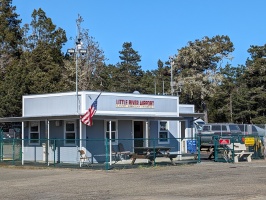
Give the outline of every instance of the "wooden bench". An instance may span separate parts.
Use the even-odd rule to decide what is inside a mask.
[[[226,146],[231,149],[230,150],[228,153],[228,157],[229,157],[233,156],[232,150],[233,151],[234,149],[234,154],[234,158],[233,158],[235,163],[239,162],[239,160],[244,160],[242,159],[246,158],[247,162],[251,162],[251,156],[252,156],[254,152],[249,152],[248,153],[247,148],[245,144],[237,143],[231,143],[231,144]]]

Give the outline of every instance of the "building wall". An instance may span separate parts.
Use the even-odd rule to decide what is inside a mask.
[[[164,96],[148,95],[138,94],[116,93],[102,93],[98,99],[97,114],[117,114],[122,113],[133,114],[146,114],[159,113],[162,115],[169,115],[178,116],[178,97],[174,96]],[[78,105],[77,104],[77,100],[76,93],[60,93],[56,94],[36,95],[23,96],[23,117],[48,116],[73,115],[79,113],[85,113],[99,94],[98,92],[79,92]]]

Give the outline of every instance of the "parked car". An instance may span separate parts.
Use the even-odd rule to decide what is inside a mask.
[[[205,124],[202,126],[202,130],[199,134],[199,135],[201,138],[201,143],[213,143],[213,136],[217,135],[220,136],[237,136],[242,134],[241,130],[240,129],[237,124],[227,123],[207,123],[209,124]]]
[[[250,135],[261,136],[265,136],[266,130],[266,129],[264,129],[252,124],[238,124],[239,127],[243,135]]]

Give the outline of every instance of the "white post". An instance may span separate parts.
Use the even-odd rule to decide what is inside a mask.
[[[79,139],[80,137],[79,142],[79,147],[80,145],[79,149],[81,152],[82,148],[82,123],[80,119],[79,122]],[[82,164],[81,159],[79,159],[80,162],[79,163],[81,168]]]
[[[22,153],[21,151],[22,155],[22,165],[24,165],[24,128],[25,124],[26,123],[22,122]]]
[[[146,124],[145,129],[146,127],[145,134],[146,139],[145,143],[145,147],[148,147],[149,145],[149,139],[148,141],[149,137],[148,139],[149,135],[149,123],[150,122],[146,121]]]
[[[109,121],[109,147],[110,161],[110,165],[112,165],[112,139],[111,130],[112,126],[111,125],[111,121]]]
[[[45,157],[47,157],[47,164],[49,167],[49,156],[50,142],[50,130],[49,126],[50,128],[49,121],[48,119],[47,121],[47,130],[48,128],[47,133],[47,140],[48,138],[47,145],[47,154],[49,154]]]
[[[76,44],[76,54],[75,52],[76,58],[76,97],[77,111],[77,115],[79,113],[78,104],[78,49]]]

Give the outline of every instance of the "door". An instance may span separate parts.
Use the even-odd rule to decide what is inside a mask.
[[[144,142],[143,137],[143,121],[134,121],[134,147],[143,147]]]

